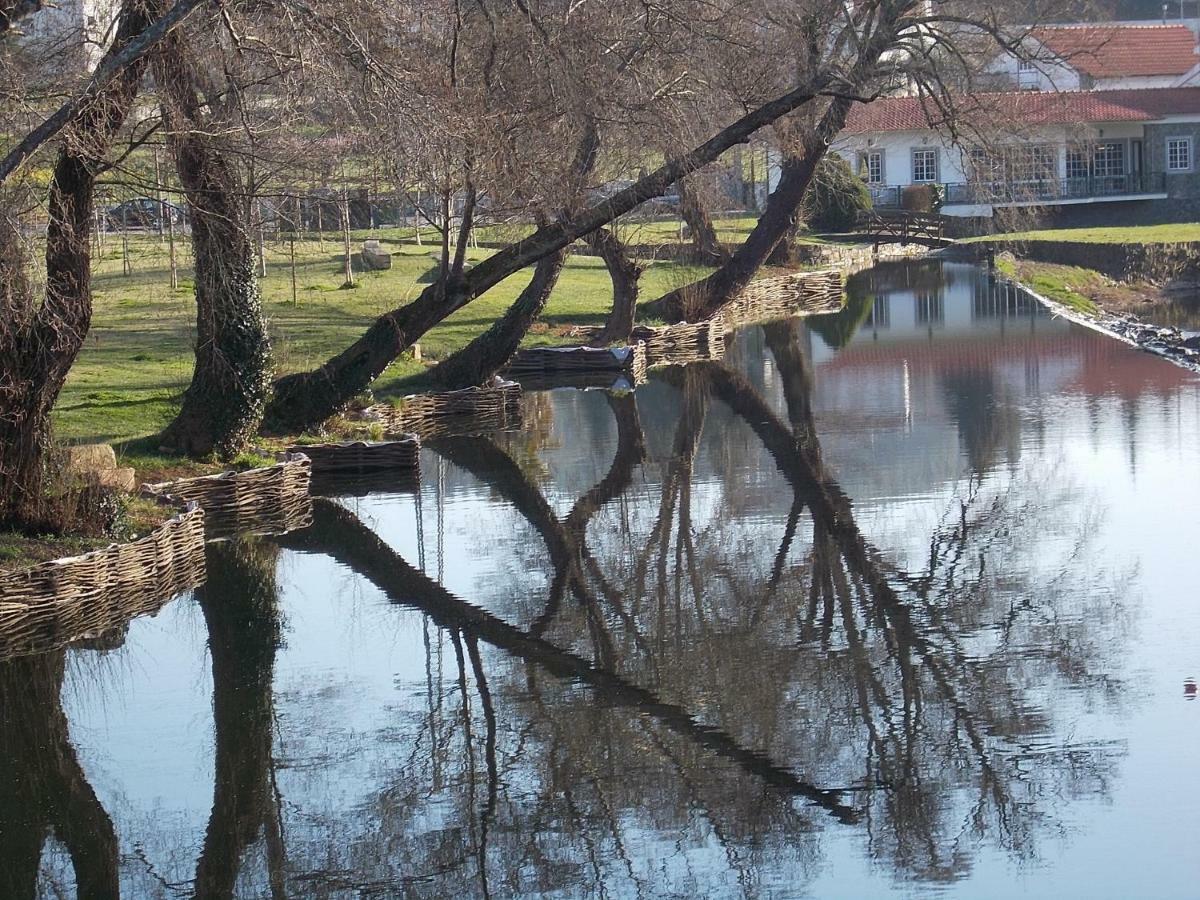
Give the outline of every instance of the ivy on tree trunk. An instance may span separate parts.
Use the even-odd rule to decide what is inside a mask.
[[[272,376],[270,342],[263,314],[254,248],[237,171],[203,124],[203,107],[196,79],[195,62],[178,34],[166,38],[156,59],[156,71],[167,98],[165,106],[177,171],[191,211],[197,311],[196,360],[192,382],[185,393],[181,410],[162,435],[161,442],[167,449],[200,457],[213,453],[228,459],[246,448],[260,427]]]

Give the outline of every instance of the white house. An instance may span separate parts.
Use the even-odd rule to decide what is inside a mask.
[[[1109,90],[1177,87],[1200,83],[1200,51],[1195,30],[1189,24],[1179,23],[1156,25],[1128,23],[1101,23],[1034,27],[1025,39],[1022,57],[1006,53],[999,54],[983,69],[992,88],[1051,91]]]
[[[1028,206],[1050,207],[1100,203],[1153,203],[1161,218],[1193,217],[1200,197],[1200,87],[1045,93],[1018,90],[963,98],[980,139],[953,143],[932,107],[915,97],[887,98],[856,107],[833,148],[867,181],[878,206],[903,206],[906,187],[932,184],[941,186],[945,202],[941,211],[946,215],[990,217],[997,208]]]
[[[1121,210],[1134,210],[1141,221],[1193,219],[1200,196],[1200,60],[1197,33],[1189,23],[1156,25],[1108,23],[1038,27],[1030,31],[1025,49],[1028,59],[1000,53],[985,67],[982,81],[990,89],[959,98],[958,142],[951,141],[939,108],[915,96],[889,97],[855,108],[833,148],[867,181],[878,206],[904,206],[906,187],[939,184],[944,198],[943,214],[987,218],[1003,207],[1077,207],[1095,203],[1124,205],[1110,208],[1114,218]]]

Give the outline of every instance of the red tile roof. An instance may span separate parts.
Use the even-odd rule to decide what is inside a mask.
[[[1196,55],[1197,39],[1191,29],[1184,25],[1091,25],[1042,27],[1032,30],[1032,36],[1054,54],[1064,59],[1071,68],[1095,78],[1174,76],[1186,74],[1200,62],[1200,56]]]
[[[1116,122],[1152,122],[1170,115],[1200,115],[1200,87],[1076,92],[1012,92],[975,94],[959,98],[955,103],[956,117],[965,122],[986,122],[995,126],[1018,125],[1082,124]],[[915,97],[897,97],[854,106],[842,134],[849,135],[926,129],[947,124],[947,116],[931,101]]]

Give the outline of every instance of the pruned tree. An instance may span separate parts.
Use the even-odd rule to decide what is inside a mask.
[[[170,145],[190,212],[196,288],[196,364],[179,413],[164,431],[160,442],[168,449],[195,457],[214,453],[229,459],[245,448],[259,429],[272,376],[270,344],[263,312],[253,240],[250,233],[245,189],[238,171],[217,137],[236,106],[237,84],[226,83],[224,92],[212,85],[202,87],[202,70],[184,35],[171,34],[156,52],[155,68]]]

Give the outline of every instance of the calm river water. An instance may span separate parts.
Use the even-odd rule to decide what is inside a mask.
[[[636,393],[560,390],[527,396],[524,432],[427,443],[420,490],[318,502],[307,532],[210,546],[208,583],[104,644],[0,663],[1,695],[38,698],[2,709],[5,752],[0,799],[0,896],[72,896],[77,878],[101,884],[116,870],[124,897],[598,896],[1200,898],[1200,700],[1200,607],[1196,594],[1200,520],[1200,380],[1169,364],[1048,316],[967,266],[887,266],[857,277],[843,315],[745,330],[722,363],[656,372]]]

